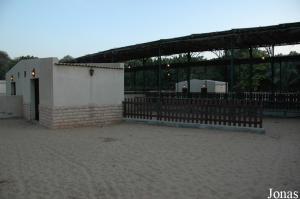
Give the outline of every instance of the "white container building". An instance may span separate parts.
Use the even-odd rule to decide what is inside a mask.
[[[102,125],[120,121],[122,118],[122,102],[124,98],[124,64],[120,63],[98,63],[76,64],[65,64],[59,63],[57,58],[44,58],[40,59],[35,59],[23,60],[16,64],[6,75],[6,89],[7,95],[18,95],[23,97],[23,117],[29,120],[38,120],[40,124],[50,128],[60,128],[81,126]]]
[[[207,92],[226,93],[228,90],[228,86],[227,82],[217,81],[211,80],[207,80],[191,79],[190,82],[190,92],[201,92],[201,88],[205,87],[207,88]],[[182,92],[183,89],[188,87],[188,82],[186,81],[182,81],[175,84],[175,88],[176,92]]]

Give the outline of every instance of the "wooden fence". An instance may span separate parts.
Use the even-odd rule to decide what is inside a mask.
[[[169,98],[147,98],[127,98],[123,103],[123,115],[125,118],[129,118],[151,120],[158,120],[172,122],[197,123],[200,124],[221,125],[245,127],[249,127],[262,128],[262,107],[260,103],[241,100],[228,100],[206,99],[197,99],[193,98],[189,99]]]
[[[236,93],[232,92],[228,93],[208,93],[204,94],[198,93],[192,93],[188,94],[186,93],[166,92],[162,92],[161,95],[162,98],[176,97],[177,98],[198,98],[209,99],[226,100],[224,99],[232,100],[236,100],[253,101],[257,102],[262,103],[264,110],[269,110],[282,111],[280,110],[289,111],[293,111],[300,112],[300,93],[287,93],[255,92],[248,92]],[[156,92],[148,92],[144,94],[147,97],[158,97],[160,93]]]

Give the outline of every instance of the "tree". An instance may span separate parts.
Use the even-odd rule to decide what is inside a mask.
[[[3,51],[0,51],[0,80],[5,79],[5,75],[8,70],[7,71],[8,67],[8,66],[11,60],[7,53]]]
[[[299,55],[299,53],[295,51],[290,51],[289,55]]]
[[[237,65],[235,71],[235,77],[236,83],[235,88],[243,90],[254,91],[263,90],[267,87],[269,86],[270,82],[269,74],[268,73],[269,69],[269,65],[268,63],[265,63],[261,64],[254,64],[252,69],[252,77],[250,77],[251,72],[250,65],[251,64]],[[249,50],[250,49],[236,49],[232,52],[234,53],[234,58],[243,59],[248,58],[250,57]],[[254,58],[268,57],[269,55],[267,51],[265,51],[255,48],[252,49],[252,54]],[[226,52],[228,53],[224,53],[224,57],[222,58],[229,59],[231,58],[230,52]]]
[[[68,55],[65,56],[61,59],[58,61],[61,63],[67,63],[73,61],[74,59],[72,56]]]
[[[10,59],[10,58],[6,52],[2,51],[0,51],[0,79],[5,79],[5,75],[7,72],[8,71],[20,61],[26,59],[32,59],[39,58],[34,56],[29,55],[17,57],[18,58]]]

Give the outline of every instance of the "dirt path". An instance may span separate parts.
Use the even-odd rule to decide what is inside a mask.
[[[279,190],[300,190],[300,120],[294,119],[266,119],[264,123],[267,131],[266,135],[260,135],[248,133],[226,132],[209,130],[189,129],[149,126],[138,124],[123,124],[101,128],[89,128],[62,130],[51,130],[19,120],[0,120],[0,199],[29,199],[42,198],[57,199],[66,198],[70,199],[99,198],[205,198],[209,199],[218,198],[266,198],[270,187]]]

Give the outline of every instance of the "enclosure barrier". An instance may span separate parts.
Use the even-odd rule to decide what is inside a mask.
[[[148,120],[153,120],[173,122],[193,123],[197,124],[220,125],[230,126],[247,127],[262,128],[262,104],[256,101],[234,100],[215,99],[175,98],[158,98],[144,97],[140,98],[127,98],[123,103],[123,117],[128,118]]]
[[[254,101],[262,103],[263,108],[264,110],[281,111],[291,111],[300,112],[300,93],[287,93],[273,92],[275,93],[269,92],[244,92],[236,93],[238,92],[220,93],[198,93],[194,92],[189,94],[180,92],[161,92],[160,96],[163,98],[175,97],[178,98],[196,98],[225,100],[226,99],[231,100],[235,100]],[[145,97],[158,97],[160,93],[156,92],[145,92]]]

